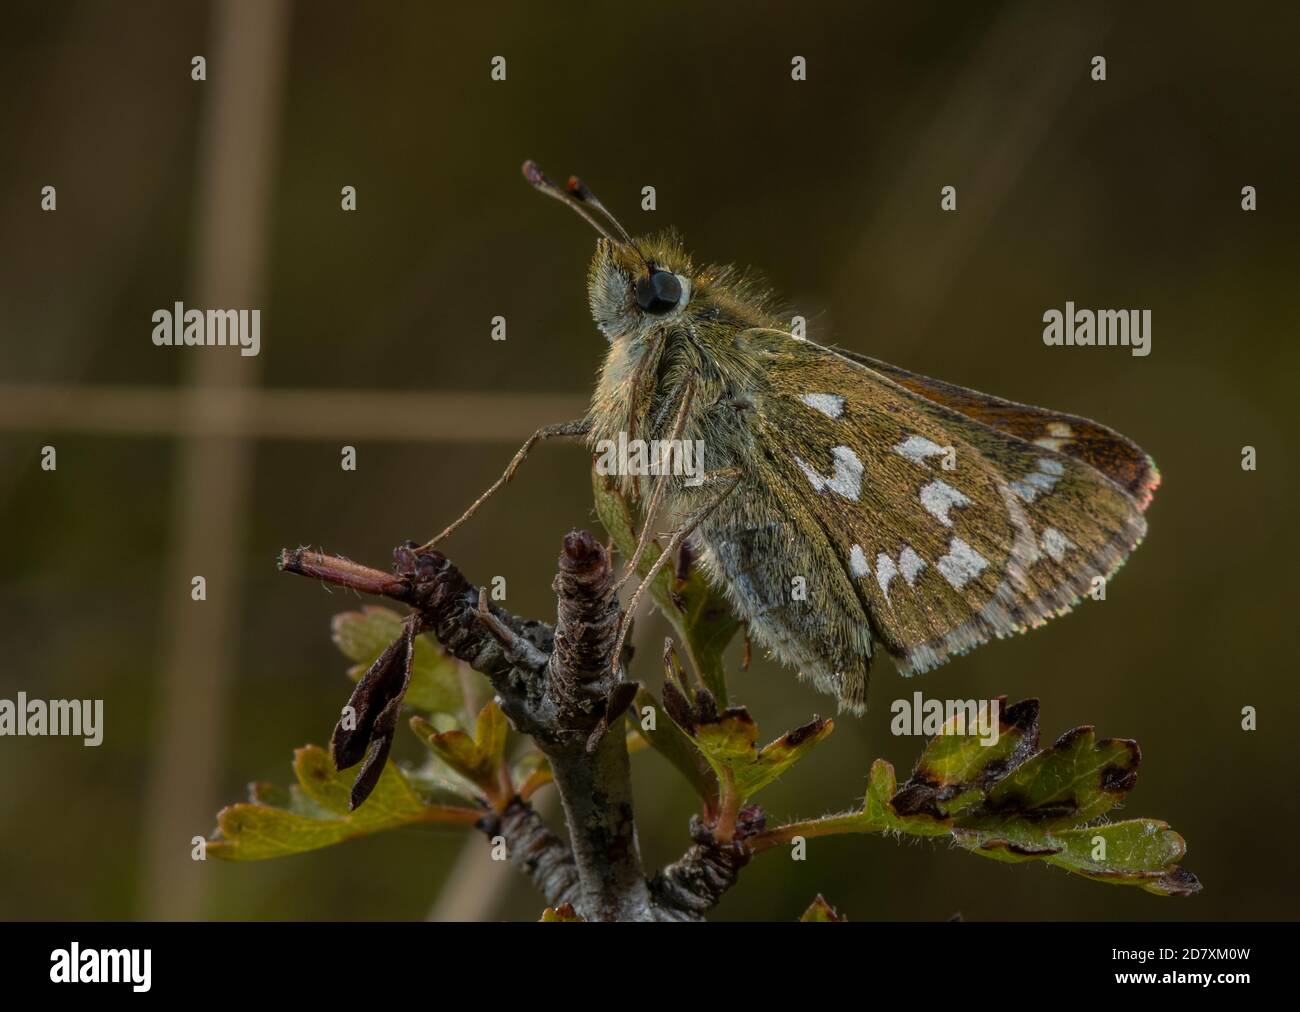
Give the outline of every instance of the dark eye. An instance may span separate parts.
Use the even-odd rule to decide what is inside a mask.
[[[639,307],[645,312],[654,315],[662,315],[677,307],[682,291],[680,282],[671,271],[655,270],[638,279],[635,288],[636,299]]]

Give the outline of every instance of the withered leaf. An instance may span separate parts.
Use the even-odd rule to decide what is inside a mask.
[[[335,727],[331,740],[331,755],[339,771],[347,769],[365,758],[351,793],[352,809],[362,805],[377,783],[390,751],[403,698],[411,678],[416,619],[412,618],[406,623],[402,635],[384,650],[355,688],[344,713]]]

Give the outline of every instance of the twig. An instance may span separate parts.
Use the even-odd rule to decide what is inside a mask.
[[[612,664],[621,619],[608,550],[585,531],[567,536],[554,585],[557,596],[556,627],[515,616],[495,606],[439,552],[414,552],[412,543],[397,549],[391,574],[305,547],[281,553],[280,569],[405,603],[417,611],[419,627],[430,630],[447,651],[487,677],[516,730],[530,735],[547,757],[565,812],[572,849],[551,832],[528,803],[516,797],[499,813],[485,813],[478,824],[490,836],[505,836],[510,860],[527,873],[552,907],[568,902],[586,920],[700,920],[732,883],[750,853],[746,838],[761,829],[761,817],[748,808],[738,813],[733,842],[720,844],[696,819],[691,829],[696,843],[676,862],[647,882],[641,861],[633,813],[629,762],[623,718],[629,699],[620,664]]]
[[[555,646],[548,669],[548,697],[555,703],[555,733],[538,739],[539,746],[548,757],[563,802],[581,885],[581,897],[573,906],[588,920],[651,920],[650,898],[640,857],[633,814],[629,761],[621,714],[606,715],[619,680],[610,662],[619,627],[620,611],[614,592],[609,553],[588,532],[574,532],[566,537],[555,582],[558,604]],[[603,717],[609,722],[606,731],[588,752],[589,739]]]
[[[749,862],[750,850],[744,842],[719,843],[700,818],[696,816],[691,819],[691,834],[695,842],[678,861],[664,868],[651,880],[649,887],[656,906],[657,919],[684,921],[703,920],[704,914],[718,903],[722,896],[737,880],[740,870]],[[756,813],[752,817],[761,824],[761,812],[747,809],[745,814]]]
[[[569,847],[548,828],[541,817],[528,802],[516,798],[500,815],[492,813],[480,819],[479,827],[490,838],[500,835],[505,839],[509,860],[529,877],[549,906],[556,907],[564,903],[577,904],[580,895],[579,878],[574,857]]]

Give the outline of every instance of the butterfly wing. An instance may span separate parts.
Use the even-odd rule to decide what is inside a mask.
[[[1014,432],[1034,432],[1039,418],[1062,418],[1040,410],[1031,420],[1018,420],[1009,402],[996,402],[998,426],[929,397],[860,362],[777,331],[753,330],[742,335],[760,360],[767,384],[754,412],[755,444],[767,456],[781,512],[808,520],[795,526],[831,549],[842,571],[833,575],[836,585],[850,584],[873,632],[905,675],[927,671],[989,639],[1018,633],[1067,611],[1101,579],[1108,579],[1142,538],[1146,528],[1139,499],[1101,470],[1053,445],[1029,441]],[[1091,451],[1094,459],[1117,459],[1139,449],[1123,441],[1112,451]],[[865,686],[847,685],[841,698],[862,699]],[[1089,439],[1099,441],[1102,427],[1087,422]],[[817,606],[836,607],[833,594]]]
[[[971,419],[1039,446],[1055,450],[1082,461],[1108,477],[1131,495],[1141,509],[1145,510],[1161,480],[1152,458],[1124,436],[1092,420],[1006,400],[943,381],[916,374],[857,352],[836,348],[835,353],[890,379],[926,399],[957,411]]]

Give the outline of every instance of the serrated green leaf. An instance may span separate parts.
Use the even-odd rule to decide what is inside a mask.
[[[1182,895],[1200,890],[1196,879],[1176,864],[1186,855],[1185,840],[1160,820],[1135,819],[1086,827],[1052,831],[1021,821],[1000,821],[996,827],[982,827],[977,820],[953,826],[954,842],[973,853],[1009,863],[1038,859],[1095,880],[1117,884],[1134,885],[1159,895]]]
[[[426,823],[439,823],[472,826],[481,814],[478,810],[431,804],[423,800],[397,766],[389,761],[367,803],[353,812],[347,811],[353,782],[350,774],[336,771],[326,749],[308,745],[295,752],[294,769],[299,784],[292,791],[269,791],[257,784],[251,802],[229,805],[218,813],[218,830],[207,846],[207,855],[224,860],[259,860],[306,852],[361,836],[401,826]],[[271,799],[288,804],[268,804]]]
[[[741,626],[722,594],[713,588],[698,566],[693,567],[686,581],[679,581],[670,561],[656,576],[650,591],[661,612],[675,630],[701,683],[710,689],[721,706],[726,707],[728,697],[722,654]],[[638,538],[637,516],[619,491],[615,478],[601,474],[593,467],[593,495],[597,513],[621,554],[628,560],[633,556]],[[653,541],[643,556],[637,570],[644,579],[662,552]]]
[[[1093,728],[1086,726],[1068,732],[1049,748],[1036,752],[1038,737],[1038,701],[1029,699],[1007,709],[1004,696],[1000,702],[1000,734],[990,745],[975,726],[962,728],[950,720],[928,744],[909,779],[893,802],[903,814],[924,813],[943,819],[1002,812],[1008,819],[1027,818],[1040,827],[1072,826],[1093,820],[1113,808],[1135,782],[1140,753],[1135,742],[1117,739],[1096,740]]]
[[[662,713],[707,764],[717,786],[716,803],[712,795],[703,795],[710,808],[732,820],[748,799],[779,777],[833,731],[834,723],[830,718],[818,718],[774,740],[760,750],[757,746],[758,727],[744,707],[732,707],[719,712],[708,689],[697,690],[695,704],[688,703],[675,677],[664,684],[665,702]],[[673,760],[689,777],[696,762],[679,756]],[[665,736],[665,745],[672,740],[675,751],[680,752],[680,740]]]
[[[876,759],[869,771],[868,786],[861,812],[856,814],[862,821],[858,831],[865,832],[889,831],[919,836],[935,836],[946,835],[949,831],[949,825],[946,821],[923,815],[902,816],[893,808],[892,799],[897,792],[897,782],[894,767],[884,759]]]
[[[962,735],[951,723],[926,747],[909,781],[898,788],[893,767],[882,759],[872,764],[863,805],[859,810],[767,830],[754,838],[751,845],[760,850],[795,839],[843,833],[889,832],[919,836],[949,836],[958,846],[978,855],[1009,863],[1038,860],[1099,881],[1135,886],[1159,895],[1188,895],[1201,889],[1198,880],[1178,864],[1187,851],[1184,839],[1160,820],[1142,819],[1088,825],[1123,799],[1135,783],[1140,754],[1135,742],[1119,739],[1097,741],[1092,727],[1077,727],[1037,753],[1037,702],[1030,699],[1006,710],[1005,739],[991,746],[977,746],[978,730]]]
[[[418,716],[411,718],[410,726],[437,758],[463,779],[473,785],[484,799],[505,801],[501,797],[503,787],[501,775],[508,728],[508,722],[496,701],[490,700],[482,709],[477,717],[475,736],[471,737],[463,731],[455,729],[440,732],[436,726],[424,718]]]
[[[945,722],[940,733],[930,740],[916,766],[912,781],[926,781],[934,786],[934,815],[957,816],[970,805],[981,802],[986,789],[1034,753],[1038,742],[1038,701],[1030,699],[1007,708],[1006,697],[998,697],[998,735],[991,745],[980,732],[976,724],[966,724],[965,716],[954,716]]]
[[[1049,749],[1035,755],[993,786],[988,795],[989,804],[995,808],[1022,812],[1044,825],[1075,825],[1093,820],[1113,808],[1134,785],[1141,752],[1132,740],[1110,739],[1097,741],[1092,727],[1079,727],[1064,735]]]
[[[761,749],[757,748],[757,726],[744,708],[733,708],[722,712],[716,721],[701,723],[695,726],[692,739],[721,781],[733,784],[739,804],[743,804],[752,796],[778,778],[832,732],[835,723],[829,718],[817,718],[802,727],[784,734]]]
[[[407,706],[427,714],[440,713],[459,714],[464,706],[464,695],[458,662],[445,653],[426,633],[416,637],[411,681],[404,700]],[[347,673],[354,682],[360,678],[389,644],[403,633],[402,616],[390,608],[368,605],[358,610],[337,614],[331,622],[332,640],[345,656],[356,663]]]

